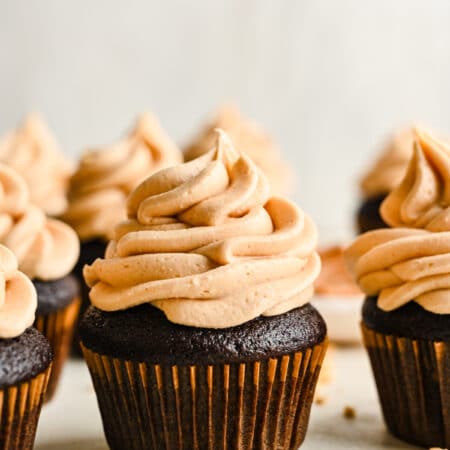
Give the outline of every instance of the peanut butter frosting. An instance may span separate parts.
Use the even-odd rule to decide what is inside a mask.
[[[87,151],[81,158],[78,169],[71,179],[69,194],[69,206],[62,218],[74,228],[82,241],[98,238],[109,240],[113,234],[114,226],[126,218],[126,199],[130,192],[143,180],[154,172],[181,162],[181,154],[176,146],[166,134],[155,117],[148,113],[142,115],[138,120],[136,125],[129,135],[111,147],[104,149]]]
[[[67,225],[55,219],[48,218],[40,208],[30,203],[28,189],[24,180],[12,169],[0,163],[0,242],[12,250],[18,259],[20,270],[33,279],[39,279],[44,281],[58,279],[70,273],[79,257],[79,242],[76,233]]]
[[[70,176],[72,172],[72,167],[69,161],[65,159],[55,139],[41,117],[37,115],[29,115],[19,128],[6,134],[0,141],[0,161],[16,170],[25,180],[29,187],[32,202],[43,209],[45,213],[54,216],[61,214],[67,207],[66,193]]]
[[[234,144],[239,150],[245,152],[256,164],[268,178],[273,192],[282,195],[289,193],[292,189],[293,181],[293,175],[290,167],[282,161],[280,149],[276,145],[271,138],[263,129],[260,125],[253,121],[242,116],[239,110],[232,106],[227,105],[221,108],[216,117],[197,137],[191,145],[187,147],[184,153],[186,161],[190,161],[208,152],[214,147],[216,138],[215,129],[222,129],[227,133]]]
[[[450,314],[450,150],[446,145],[423,130],[416,130],[414,144],[413,156],[401,184],[388,195],[380,209],[384,221],[393,228],[372,231],[360,236],[346,252],[347,261],[361,288],[368,295],[378,295],[378,306],[385,311],[394,310],[411,301],[415,301],[428,311],[438,314]]]
[[[27,276],[18,270],[18,262],[16,257],[9,249],[0,244],[0,339],[14,338],[22,334],[26,329],[32,325],[35,319],[35,313],[37,306],[37,294],[33,284]]]
[[[413,127],[401,129],[401,130],[392,135],[386,144],[384,150],[379,157],[361,180],[361,190],[366,198],[386,194],[392,191],[401,181],[407,168],[412,155],[414,139],[414,134]]]
[[[170,321],[187,326],[211,328],[225,328],[239,325],[260,316],[278,315],[307,303],[313,295],[313,284],[320,271],[320,258],[316,252],[317,232],[310,218],[289,201],[278,197],[270,197],[269,182],[248,156],[235,150],[228,136],[219,130],[216,145],[208,153],[190,162],[158,172],[139,185],[128,198],[128,219],[116,227],[114,240],[109,244],[105,259],[98,259],[84,270],[85,279],[91,288],[90,297],[94,306],[105,311],[123,310],[145,303],[150,303],[164,312]]]

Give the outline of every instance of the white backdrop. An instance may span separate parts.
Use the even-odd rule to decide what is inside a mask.
[[[28,110],[39,110],[46,116],[64,148],[74,156],[87,145],[110,143],[127,128],[137,112],[148,109],[156,112],[169,132],[181,143],[196,129],[201,119],[222,100],[235,99],[246,113],[261,121],[281,144],[286,159],[294,165],[297,176],[296,200],[314,217],[325,240],[349,235],[357,192],[355,185],[356,177],[386,132],[393,127],[417,120],[450,135],[450,2],[446,0],[277,0],[114,1],[110,0],[0,0],[0,132],[14,126]]]

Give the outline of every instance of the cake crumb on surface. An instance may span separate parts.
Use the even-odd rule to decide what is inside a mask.
[[[315,401],[315,404],[320,405],[321,405],[325,404],[327,399],[326,398],[325,396],[318,394],[320,395],[317,395],[314,401]]]
[[[345,419],[351,420],[355,418],[356,416],[356,412],[354,408],[350,406],[345,406],[343,411],[343,415]]]

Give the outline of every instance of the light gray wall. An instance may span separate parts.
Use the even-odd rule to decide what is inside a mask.
[[[202,118],[222,100],[235,99],[246,113],[260,120],[277,138],[298,176],[296,198],[318,223],[324,240],[349,235],[356,195],[355,178],[384,134],[393,127],[417,120],[450,135],[450,2],[446,0],[229,0],[160,1],[66,0],[1,0],[0,8],[0,132],[13,126],[29,110],[40,110],[44,113],[67,151],[75,156],[85,145],[110,142],[122,133],[137,112],[147,109],[155,110],[171,134],[181,142],[196,128]]]

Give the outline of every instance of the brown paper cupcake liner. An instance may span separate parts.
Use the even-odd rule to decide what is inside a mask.
[[[444,342],[421,340],[415,340],[378,333],[368,328],[363,324],[362,329],[365,345],[368,351],[377,387],[384,418],[387,425],[392,434],[409,443],[426,447],[433,447],[450,448],[450,342]]]
[[[245,363],[204,366],[165,366],[121,360],[98,354],[82,346],[85,358],[90,370],[97,396],[106,438],[112,450],[170,450],[174,449],[193,450],[241,450],[260,449],[295,450],[303,442],[308,424],[312,400],[327,345],[327,341],[303,352],[285,355],[274,359]]]
[[[1,450],[28,450],[33,448],[37,425],[41,409],[51,370],[51,364],[46,370],[29,381],[7,388],[0,390],[0,446]]]
[[[54,355],[53,366],[45,398],[46,402],[50,400],[55,394],[63,366],[69,353],[76,323],[80,307],[80,298],[75,298],[68,306],[48,315],[37,314],[34,326],[45,335],[52,347]]]

